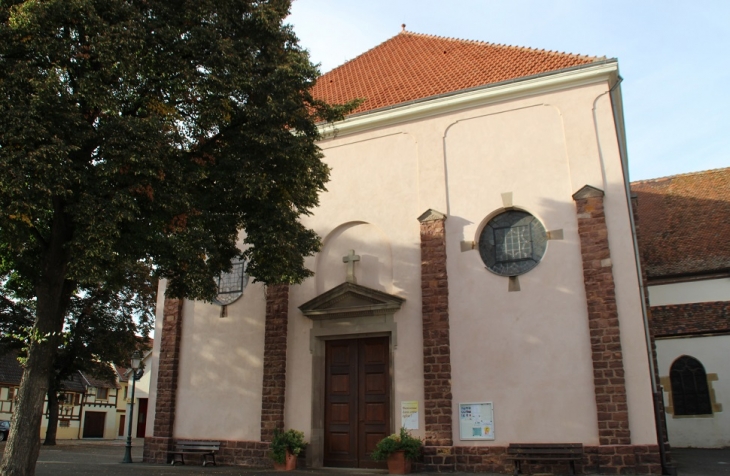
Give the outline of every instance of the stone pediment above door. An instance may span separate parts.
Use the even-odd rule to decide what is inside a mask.
[[[405,299],[350,282],[345,282],[303,304],[299,308],[304,315],[314,320],[320,320],[392,314],[400,308]]]

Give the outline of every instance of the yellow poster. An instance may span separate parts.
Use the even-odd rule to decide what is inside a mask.
[[[417,430],[419,426],[418,401],[401,401],[401,426],[408,430]]]

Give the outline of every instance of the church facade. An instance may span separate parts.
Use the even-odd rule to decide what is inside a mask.
[[[321,144],[332,177],[316,211],[302,221],[322,237],[323,249],[306,263],[316,274],[297,287],[271,286],[247,282],[243,263],[220,283],[237,301],[222,296],[219,304],[165,299],[161,282],[153,353],[145,460],[167,462],[167,452],[177,440],[220,440],[222,463],[266,466],[268,442],[277,427],[303,430],[309,443],[304,464],[313,467],[374,467],[369,455],[378,440],[404,427],[425,440],[423,468],[442,471],[512,472],[505,450],[510,443],[583,443],[586,455],[581,471],[661,474],[653,394],[656,390],[628,185],[619,70],[615,60],[435,37],[404,32],[321,77],[313,92],[331,103],[363,98],[361,107],[341,123],[324,127]]]

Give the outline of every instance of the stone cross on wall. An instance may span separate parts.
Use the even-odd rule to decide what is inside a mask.
[[[346,281],[352,283],[356,283],[355,270],[355,262],[360,261],[360,256],[355,254],[355,250],[350,250],[348,255],[343,257],[343,262],[347,264],[347,274]]]

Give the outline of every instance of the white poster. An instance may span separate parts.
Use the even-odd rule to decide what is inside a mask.
[[[484,402],[480,403],[459,403],[460,425],[460,440],[495,440],[494,427],[493,402]]]
[[[401,401],[401,426],[408,430],[417,430],[419,426],[418,401]]]

